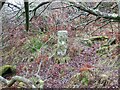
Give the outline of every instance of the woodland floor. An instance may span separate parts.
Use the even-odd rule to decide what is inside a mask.
[[[31,32],[27,33],[24,32],[19,30],[15,30],[17,31],[9,32],[10,34],[6,37],[6,41],[8,41],[4,43],[9,46],[4,47],[1,53],[4,59],[0,59],[0,64],[5,65],[5,64],[16,65],[17,69],[17,75],[23,76],[29,79],[30,78],[36,73],[37,73],[40,62],[43,61],[42,65],[41,63],[41,68],[38,74],[39,74],[41,78],[44,82],[44,88],[48,88],[46,87],[53,88],[85,88],[83,87],[94,88],[96,87],[101,88],[118,88],[118,72],[117,61],[117,57],[115,53],[116,49],[111,50],[113,51],[105,50],[100,53],[97,53],[97,51],[100,47],[102,45],[106,42],[104,41],[97,41],[89,47],[82,43],[80,41],[84,39],[80,37],[85,35],[83,34],[85,33],[81,33],[81,36],[73,37],[69,37],[68,40],[68,48],[67,55],[63,57],[60,57],[55,54],[56,55],[54,55],[57,43],[57,36],[51,34],[50,37],[55,37],[51,39],[45,44],[45,40],[46,34],[32,33]],[[40,40],[43,44],[44,42],[42,49],[41,47],[42,55],[39,50],[37,52],[36,50],[32,52],[27,48],[26,48],[31,43],[27,43],[33,39],[34,38],[38,40]],[[87,80],[84,82],[76,80],[76,77],[74,77],[77,73],[88,72],[89,72],[89,69],[92,73],[86,75]],[[110,48],[115,46],[116,45],[111,45]],[[105,54],[100,54],[103,53],[106,52]],[[16,84],[15,86],[12,87],[16,87]]]

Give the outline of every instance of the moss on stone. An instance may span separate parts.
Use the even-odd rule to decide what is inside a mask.
[[[0,76],[1,76],[5,77],[9,75],[13,75],[16,74],[16,67],[11,65],[3,65],[5,66],[1,66],[0,69]]]

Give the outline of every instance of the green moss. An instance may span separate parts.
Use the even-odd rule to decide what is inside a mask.
[[[88,83],[89,81],[87,77],[83,77],[85,78],[82,78],[81,83],[86,86],[88,86]]]
[[[6,77],[8,75],[12,75],[16,74],[16,67],[11,65],[3,65],[5,66],[1,66],[0,69],[0,76]]]

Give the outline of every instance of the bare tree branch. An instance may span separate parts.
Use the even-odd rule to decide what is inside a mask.
[[[1,10],[6,1],[7,0],[1,0],[0,3],[0,10]]]
[[[11,3],[6,2],[5,4],[8,4],[9,8],[11,6],[13,6],[18,9],[22,9],[16,5],[15,5]]]
[[[120,16],[117,15],[119,14],[112,13],[114,14],[102,12],[96,9],[93,9],[86,6],[81,3],[70,2],[73,6],[79,9],[89,13],[93,15],[107,19],[111,19],[116,21],[119,22],[120,22]]]
[[[41,3],[31,11],[34,11],[34,16],[35,14],[37,9],[42,6],[51,2],[50,1],[44,2]]]
[[[88,21],[84,26],[84,28],[81,30],[85,29],[86,26],[95,21],[99,20],[100,18],[101,17],[97,17],[96,19]]]
[[[111,21],[110,20],[106,20],[106,23],[99,27],[95,30],[90,33],[90,35],[97,31],[98,30],[109,24]]]
[[[97,9],[102,2],[102,0],[101,1],[97,3],[93,9]]]

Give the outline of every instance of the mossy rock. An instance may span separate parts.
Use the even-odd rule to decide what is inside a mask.
[[[3,65],[5,66],[1,66],[0,69],[0,76],[4,77],[16,74],[16,67],[11,65]]]

